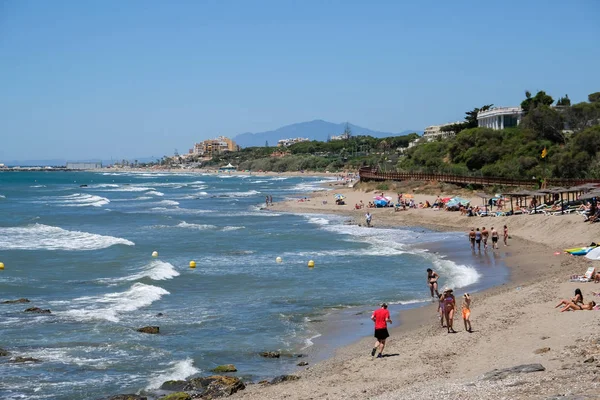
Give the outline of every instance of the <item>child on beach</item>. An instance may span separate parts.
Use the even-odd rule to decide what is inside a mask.
[[[465,292],[464,297],[462,304],[462,315],[465,328],[466,332],[472,333],[472,328],[470,320],[470,315],[471,311],[470,310],[471,298],[469,294]]]

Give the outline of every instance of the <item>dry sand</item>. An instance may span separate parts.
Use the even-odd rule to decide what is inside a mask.
[[[599,227],[582,223],[582,217],[574,215],[556,216],[533,215],[505,217],[465,217],[456,212],[433,211],[429,209],[396,212],[392,209],[371,209],[374,226],[406,225],[435,227],[441,229],[466,230],[472,227],[508,225],[511,237],[508,247],[500,246],[499,252],[504,253],[511,272],[510,283],[475,294],[472,305],[473,333],[465,332],[460,316],[455,317],[456,334],[449,334],[440,326],[434,305],[401,312],[401,316],[393,315],[394,327],[386,349],[387,357],[376,359],[369,355],[374,340],[370,337],[338,350],[332,358],[298,371],[299,380],[275,385],[253,385],[233,396],[242,399],[429,399],[596,399],[600,398],[600,311],[559,312],[554,306],[560,299],[573,297],[574,288],[581,288],[587,301],[592,299],[591,291],[600,291],[600,284],[567,282],[570,275],[583,273],[590,261],[583,258],[554,253],[566,247],[574,247],[600,240]],[[346,188],[335,190],[346,195],[347,206],[335,206],[332,191],[313,193],[308,202],[289,201],[274,204],[273,208],[279,211],[346,214],[362,223],[365,210],[353,210],[354,204],[361,199],[366,203],[379,193],[366,193]],[[482,376],[491,370],[535,363],[541,363],[546,371],[510,375],[498,381],[483,380]],[[434,200],[435,196],[415,195],[415,201]]]

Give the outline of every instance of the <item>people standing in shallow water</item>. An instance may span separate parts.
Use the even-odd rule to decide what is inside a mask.
[[[491,234],[493,250],[498,248],[498,244],[497,246],[499,236],[497,230],[496,231],[494,227],[491,227]]]
[[[489,235],[489,231],[484,227],[483,226],[481,233],[484,246],[484,251],[487,250],[488,245],[487,244]]]
[[[480,228],[477,228],[475,234],[475,241],[477,245],[478,251],[482,250],[481,249],[481,243],[482,235],[479,229]]]
[[[472,328],[470,318],[471,311],[470,308],[471,302],[471,298],[469,294],[465,293],[463,297],[464,297],[462,304],[462,315],[465,328],[466,331],[470,333],[472,332]]]
[[[469,239],[472,251],[475,247],[475,243],[476,237],[475,230],[473,227],[469,233]]]
[[[503,235],[504,245],[507,246],[508,246],[507,241],[509,236],[508,231],[507,225],[504,225],[503,231]]]
[[[428,285],[430,289],[432,299],[434,296],[434,291],[436,296],[439,296],[438,288],[438,284],[437,282],[439,278],[439,275],[434,271],[430,268],[428,268],[427,271],[427,277]]]
[[[387,310],[388,305],[385,302],[381,304],[381,309],[376,310],[372,313],[371,320],[374,321],[375,325],[374,337],[376,338],[376,342],[374,347],[371,352],[371,356],[374,356],[379,348],[379,353],[377,357],[382,359],[382,353],[384,349],[386,340],[389,336],[387,328],[387,323],[392,323],[388,309]]]

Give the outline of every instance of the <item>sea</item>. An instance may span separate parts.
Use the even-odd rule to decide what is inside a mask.
[[[0,399],[97,399],[120,393],[141,393],[157,388],[165,381],[211,374],[210,370],[221,364],[234,364],[244,380],[257,381],[297,370],[299,359],[312,363],[332,354],[336,348],[373,334],[369,311],[388,301],[392,315],[405,308],[416,307],[432,301],[426,283],[426,268],[432,268],[441,275],[440,287],[447,286],[458,292],[474,292],[508,281],[508,271],[500,255],[472,253],[464,232],[438,232],[419,227],[403,228],[369,228],[351,224],[343,216],[274,212],[265,207],[265,195],[276,201],[302,199],[315,190],[326,190],[333,198],[335,178],[277,175],[126,172],[0,172],[0,260],[6,267],[0,271],[0,301],[28,298],[29,304],[0,304],[0,347],[10,352],[10,357],[0,357]],[[159,335],[136,332],[143,326],[160,326]],[[51,314],[24,313],[28,306],[51,310]],[[16,356],[36,358],[40,362],[10,363]],[[278,359],[260,357],[265,350],[282,352]]]

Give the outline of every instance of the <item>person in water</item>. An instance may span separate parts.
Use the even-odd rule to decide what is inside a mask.
[[[489,231],[484,227],[483,226],[481,233],[484,246],[484,251],[486,251],[488,246],[487,244],[489,235]]]
[[[481,245],[482,235],[478,227],[475,232],[475,241],[477,245],[477,246],[479,253],[481,249]]]
[[[371,356],[374,356],[379,348],[379,353],[377,358],[382,358],[382,353],[384,349],[386,340],[389,336],[387,328],[387,323],[392,323],[388,309],[387,310],[388,306],[385,302],[381,304],[381,309],[375,310],[372,314],[371,319],[375,324],[374,336],[376,339],[375,345],[371,352]]]
[[[508,246],[507,241],[509,237],[509,235],[507,225],[504,225],[503,230],[503,235],[504,245],[507,246]]]
[[[476,237],[475,230],[476,229],[472,228],[468,235],[472,251],[475,247],[475,243]]]
[[[470,315],[471,311],[470,310],[471,298],[469,294],[465,293],[463,297],[464,297],[462,304],[462,315],[465,328],[466,332],[472,333],[472,328],[470,319]]]
[[[452,289],[445,289],[443,296],[444,311],[444,315],[446,322],[446,326],[448,330],[448,333],[457,333],[453,328],[453,320],[454,314],[456,310],[456,301]]]
[[[498,244],[497,246],[499,236],[497,230],[496,231],[494,227],[491,227],[491,233],[492,243],[493,249],[498,249]]]
[[[569,311],[586,310],[593,310],[596,304],[593,300],[587,304],[580,304],[570,303],[566,305],[562,310],[561,308],[561,312]]]
[[[427,280],[430,290],[432,299],[434,297],[434,293],[435,291],[435,295],[439,297],[438,287],[438,283],[437,282],[439,278],[439,275],[434,271],[430,268],[428,268],[427,271]]]
[[[565,306],[571,303],[578,304],[583,304],[583,296],[581,291],[578,287],[574,292],[574,297],[568,300],[564,299],[555,306],[555,308],[557,308],[561,306]]]
[[[371,226],[372,214],[371,216],[370,212],[367,212],[365,216],[365,219],[367,227],[369,227]]]

